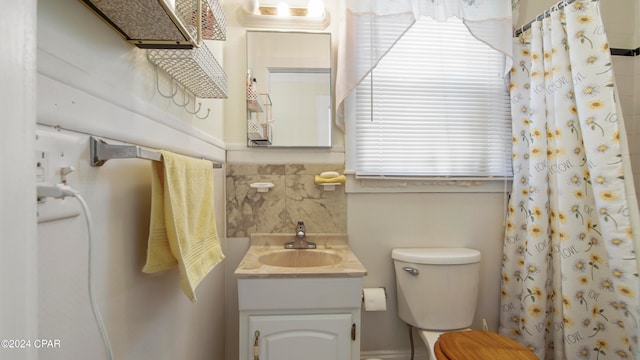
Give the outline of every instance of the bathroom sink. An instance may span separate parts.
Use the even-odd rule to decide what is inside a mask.
[[[315,249],[285,249],[285,245],[296,238],[296,234],[251,234],[251,241],[250,246],[234,273],[239,278],[285,278],[290,277],[294,278],[307,277],[311,278],[326,277],[362,277],[367,273],[365,268],[348,246],[348,239],[346,234],[322,233],[324,234],[306,234],[306,239],[318,245]]]
[[[342,257],[336,254],[320,250],[285,250],[283,251],[272,252],[261,256],[257,259],[262,264],[271,266],[288,267],[314,267],[336,265],[342,261]]]

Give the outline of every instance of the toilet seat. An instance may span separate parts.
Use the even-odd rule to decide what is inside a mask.
[[[435,345],[439,337],[448,332],[444,331],[436,331],[419,329],[419,334],[425,345],[429,353],[429,360],[435,360],[436,356],[434,350]],[[470,331],[470,329],[463,329],[461,330],[450,330],[453,331]]]
[[[507,360],[537,360],[538,358],[527,348],[513,340],[504,336],[492,332],[477,330],[471,330],[469,331],[463,331],[442,333],[436,342],[434,348],[435,358],[439,360],[466,360],[487,359],[498,360],[502,359]]]

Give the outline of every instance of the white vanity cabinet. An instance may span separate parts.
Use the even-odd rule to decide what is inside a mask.
[[[238,278],[238,287],[240,318],[239,331],[241,360],[329,360],[360,360],[360,318],[362,283],[362,277],[264,277],[262,278]]]
[[[250,345],[258,344],[255,349],[259,359],[290,359],[323,360],[331,359],[340,360],[352,360],[351,351],[352,341],[350,328],[355,327],[351,314],[325,314],[323,315],[259,315],[249,316],[249,334],[253,334],[253,344],[249,341]]]

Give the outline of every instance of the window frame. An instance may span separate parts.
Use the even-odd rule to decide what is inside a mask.
[[[401,175],[357,175],[355,170],[357,152],[354,138],[356,131],[356,98],[358,89],[357,88],[345,99],[344,106],[346,123],[345,144],[345,151],[346,173],[350,180],[346,188],[346,192],[472,192],[505,192],[508,187],[513,175],[507,173],[511,156],[511,135],[509,132],[508,141],[505,137],[505,154],[507,158],[505,166],[505,176],[459,176]],[[510,110],[507,91],[507,117]],[[505,90],[507,82],[504,78]]]

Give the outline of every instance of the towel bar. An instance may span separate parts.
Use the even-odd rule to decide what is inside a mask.
[[[90,147],[91,165],[95,167],[101,166],[108,160],[113,159],[136,158],[151,160],[156,161],[161,161],[161,155],[159,152],[136,145],[115,145],[109,144],[102,140],[91,136],[90,139]],[[210,160],[213,164],[213,168],[222,168],[222,163]]]

